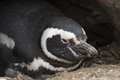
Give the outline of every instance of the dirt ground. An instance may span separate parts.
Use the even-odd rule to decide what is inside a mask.
[[[56,77],[45,79],[48,80],[120,80],[120,69],[119,65],[97,65],[97,66],[89,68],[82,68],[72,72],[63,72],[60,74],[61,75]]]

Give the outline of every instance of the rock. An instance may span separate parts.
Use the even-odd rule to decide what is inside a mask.
[[[113,29],[115,29],[114,34],[115,38],[115,42],[120,45],[120,36],[119,38],[120,34],[120,0],[97,0],[98,2],[104,9],[110,18],[110,19],[112,22],[114,26]]]

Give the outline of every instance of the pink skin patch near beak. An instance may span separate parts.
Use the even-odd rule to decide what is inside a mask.
[[[73,40],[75,44],[75,45],[79,45],[80,43],[81,42],[75,39],[73,39]],[[62,39],[62,42],[65,43],[69,43],[69,39]]]
[[[80,41],[74,39],[73,42],[74,40],[75,45],[79,45],[80,43]]]

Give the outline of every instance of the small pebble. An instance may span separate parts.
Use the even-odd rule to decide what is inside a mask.
[[[82,80],[86,80],[85,76],[84,78],[83,76]]]
[[[96,63],[92,63],[92,65],[91,63],[89,67],[93,67],[99,64]]]
[[[107,73],[109,73],[113,72],[113,70],[106,70]]]
[[[98,72],[101,72],[102,69],[98,69]]]
[[[77,73],[81,75],[83,73],[81,72]]]
[[[106,80],[111,80],[109,79],[105,78],[107,79],[103,79]]]

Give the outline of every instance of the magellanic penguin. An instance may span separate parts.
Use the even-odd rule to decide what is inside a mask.
[[[7,57],[4,59],[5,58],[0,58],[0,62],[2,61],[7,64],[4,66],[7,66],[13,63],[12,68],[19,71],[20,72],[35,78],[41,75],[42,74],[49,74],[60,71],[70,71],[76,69],[86,57],[94,57],[98,55],[97,50],[92,46],[86,42],[87,38],[86,34],[84,30],[78,23],[73,20],[69,18],[64,16],[56,7],[49,3],[44,0],[10,0],[6,1],[6,0],[0,3],[0,36],[5,36],[3,41],[3,38],[4,37],[0,37],[0,45],[0,53],[1,57]],[[5,52],[6,48],[10,50]],[[4,72],[0,72],[1,75]],[[9,61],[9,63],[6,62]]]

